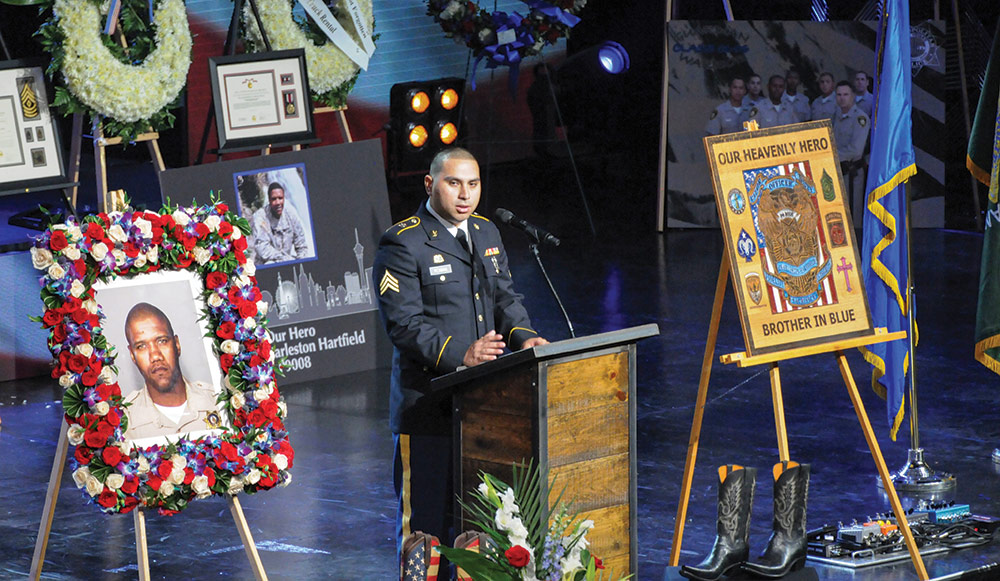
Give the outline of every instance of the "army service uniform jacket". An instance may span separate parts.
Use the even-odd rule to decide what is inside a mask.
[[[473,255],[422,205],[415,215],[389,228],[381,237],[373,269],[373,279],[378,286],[379,309],[383,324],[394,347],[390,390],[390,425],[393,433],[450,435],[450,398],[428,397],[431,378],[456,370],[463,363],[464,355],[471,344],[492,329],[499,333],[509,348],[516,351],[526,339],[537,336],[519,295],[514,292],[505,251],[497,227],[486,218],[473,213],[467,224],[473,247]]]
[[[190,382],[184,378],[186,390],[186,407],[179,423],[175,424],[156,408],[145,386],[125,396],[125,402],[131,404],[126,411],[128,418],[128,428],[125,434],[125,439],[132,440],[150,437],[184,434],[221,427],[221,418],[217,404],[217,395],[210,384],[199,382]]]

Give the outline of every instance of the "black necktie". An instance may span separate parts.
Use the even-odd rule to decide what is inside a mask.
[[[457,231],[456,238],[458,241],[467,252],[469,252],[470,258],[472,254],[471,245],[463,229],[458,229]]]

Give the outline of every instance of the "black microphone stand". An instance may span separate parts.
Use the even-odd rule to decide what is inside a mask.
[[[546,282],[556,302],[559,307],[566,322],[571,338],[575,338],[575,333],[571,322],[560,298],[549,277],[541,260],[538,248],[539,242],[532,242],[529,247],[536,260]]]

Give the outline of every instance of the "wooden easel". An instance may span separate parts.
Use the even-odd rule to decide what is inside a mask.
[[[769,363],[772,398],[780,461],[789,461],[788,441],[785,425],[779,366],[781,361],[809,355],[832,353],[835,357],[870,450],[916,571],[921,580],[928,580],[928,575],[886,465],[843,350],[905,338],[905,331],[889,333],[883,328],[877,328],[874,335],[753,356],[743,352],[724,355],[719,358],[724,363],[745,367]],[[730,261],[728,252],[724,251],[718,276],[708,336],[705,349],[682,482],[682,488],[674,530],[673,543],[669,565],[678,566],[688,503],[690,495],[709,381],[721,317],[721,313],[730,274]]]

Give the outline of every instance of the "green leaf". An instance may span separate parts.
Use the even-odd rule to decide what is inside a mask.
[[[511,581],[517,573],[511,566],[504,566],[489,559],[481,554],[466,550],[439,546],[435,548],[451,562],[464,569],[475,581]]]
[[[79,384],[74,384],[65,390],[62,400],[63,407],[66,415],[76,418],[89,411],[89,407],[83,399],[83,387]]]

